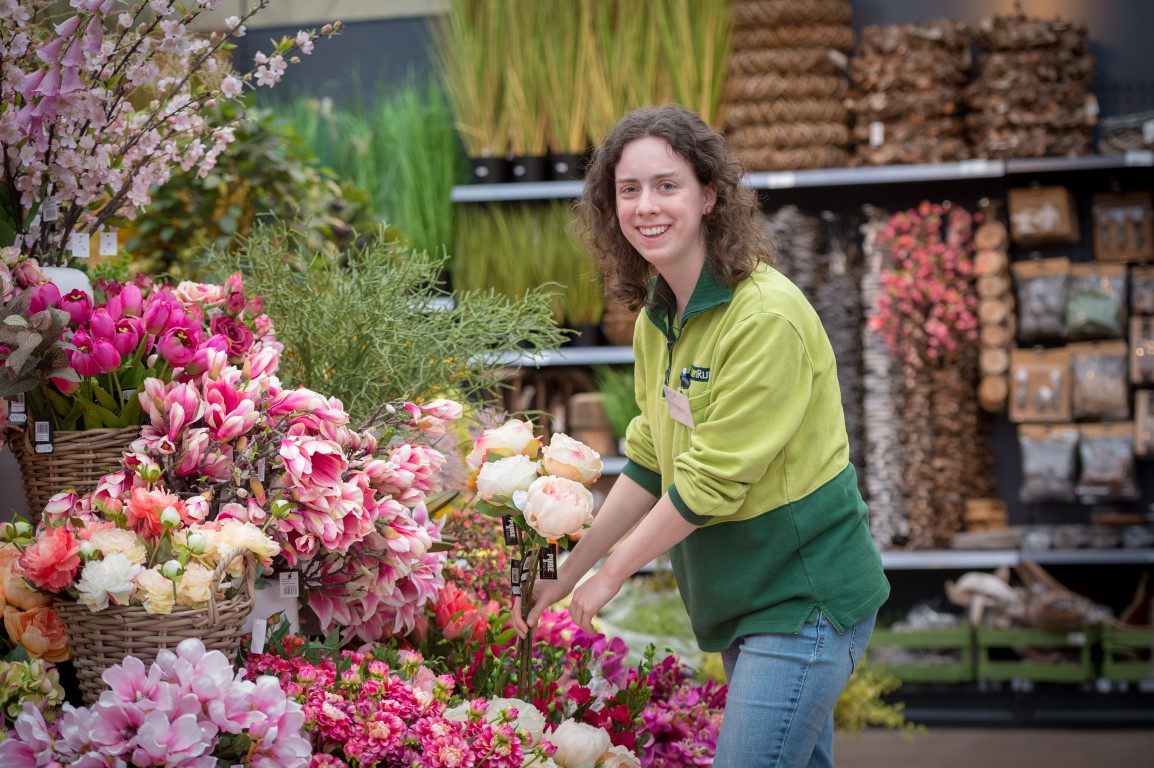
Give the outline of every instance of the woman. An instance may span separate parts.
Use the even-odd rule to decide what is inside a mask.
[[[625,446],[628,462],[591,526],[562,566],[556,582],[541,582],[526,622],[514,617],[522,635],[535,625],[543,609],[576,588],[568,610],[579,626],[593,633],[592,618],[639,569],[667,550],[701,649],[722,653],[729,690],[714,766],[832,766],[833,707],[867,645],[878,610],[890,592],[851,465],[832,348],[819,319],[800,291],[770,265],[756,198],[722,138],[691,111],[672,105],[635,110],[621,119],[592,159],[577,212],[611,297],[643,311],[635,329],[636,394],[642,413],[629,426]],[[589,579],[576,584],[612,548],[612,553]]]

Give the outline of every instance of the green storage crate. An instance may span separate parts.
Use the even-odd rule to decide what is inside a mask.
[[[1101,631],[1102,663],[1101,674],[1103,678],[1113,681],[1128,682],[1139,682],[1147,680],[1154,680],[1154,659],[1152,659],[1152,647],[1154,647],[1154,627],[1119,628],[1103,627]]]
[[[998,629],[979,627],[976,633],[978,653],[977,664],[978,680],[991,681],[1027,680],[1035,682],[1080,683],[1094,680],[1095,672],[1092,651],[1098,635],[1096,626],[1066,631],[1034,629]],[[1062,659],[1048,660],[1027,657],[1030,651],[1046,654],[1062,652]]]
[[[871,650],[899,648],[904,650],[957,653],[957,661],[928,660],[924,663],[888,663],[874,656],[871,660],[883,667],[890,674],[907,683],[963,683],[974,681],[973,635],[971,625],[965,624],[954,629],[897,631],[892,629],[875,629],[869,645]]]

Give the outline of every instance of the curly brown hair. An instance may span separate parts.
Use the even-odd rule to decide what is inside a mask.
[[[686,160],[703,186],[713,183],[718,198],[710,214],[703,219],[706,248],[706,262],[718,281],[730,287],[751,274],[759,262],[772,263],[773,256],[764,233],[756,192],[743,182],[744,169],[734,157],[726,141],[693,112],[678,104],[640,108],[623,115],[595,153],[586,171],[583,193],[575,204],[576,228],[580,239],[592,255],[604,277],[607,297],[636,310],[650,302],[649,286],[653,273],[651,265],[637,252],[622,233],[617,217],[615,171],[627,144],[648,136],[664,139],[676,153]],[[670,300],[667,296],[654,296],[654,303]]]

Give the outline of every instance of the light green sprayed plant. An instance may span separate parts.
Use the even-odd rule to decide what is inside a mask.
[[[486,353],[503,351],[518,345],[530,352],[558,346],[562,338],[549,313],[550,292],[536,288],[511,299],[489,291],[459,291],[449,294],[436,286],[441,266],[438,258],[377,237],[335,259],[308,249],[298,233],[283,225],[261,227],[234,252],[215,252],[209,256],[211,269],[220,274],[242,271],[247,292],[264,297],[264,309],[274,321],[277,340],[285,346],[279,374],[287,386],[301,385],[339,398],[356,422],[367,423],[382,404],[401,398],[422,402],[443,396],[482,404],[494,404],[506,377]]]
[[[508,148],[503,74],[505,53],[509,42],[504,25],[507,15],[501,3],[490,0],[449,0],[450,12],[433,22],[433,31],[443,83],[455,117],[455,124],[470,157],[503,157]]]
[[[545,88],[543,96],[547,120],[547,137],[549,148],[556,153],[580,154],[588,146],[585,127],[585,117],[589,95],[590,80],[586,75],[585,61],[591,50],[598,50],[592,35],[587,33],[581,22],[590,3],[583,0],[553,0],[553,2],[534,4],[541,7],[543,15],[541,26],[550,37],[542,47],[543,60],[539,63]]]
[[[617,439],[624,438],[629,424],[633,418],[640,414],[640,408],[636,401],[633,369],[629,367],[617,367],[602,365],[593,368],[596,389],[602,396],[601,403],[611,430]]]
[[[657,0],[656,7],[657,31],[663,56],[663,70],[668,76],[672,99],[700,115],[703,120],[716,128],[720,127],[718,110],[721,92],[731,54],[731,20],[729,0],[702,2],[695,0]]]
[[[572,326],[598,324],[605,310],[605,297],[601,275],[587,253],[576,241],[570,229],[571,216],[568,204],[554,201],[542,214],[544,228],[542,249],[551,244],[555,251],[552,274],[543,275],[543,281],[554,282],[564,285],[564,316],[567,323]]]

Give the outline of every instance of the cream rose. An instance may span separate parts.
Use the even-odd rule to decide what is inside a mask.
[[[176,603],[181,606],[192,607],[198,607],[208,603],[213,584],[213,572],[199,563],[189,562],[180,578],[176,583]]]
[[[106,557],[113,554],[124,554],[132,564],[142,565],[147,561],[148,555],[145,543],[140,536],[129,530],[114,528],[96,532],[90,539],[91,544]]]
[[[512,724],[515,730],[519,731],[524,730],[530,735],[530,744],[537,745],[542,739],[545,726],[545,717],[535,706],[523,700],[515,698],[494,698],[489,700],[489,706],[486,717],[488,722],[494,722],[504,710],[510,707],[516,708],[518,712],[518,717]]]
[[[484,431],[474,444],[473,450],[465,460],[474,469],[480,468],[490,453],[505,457],[521,454],[533,459],[537,458],[539,451],[539,441],[534,433],[532,425],[528,422],[517,420],[511,420],[498,427]]]
[[[592,493],[580,483],[563,477],[543,476],[534,481],[529,487],[524,499],[523,513],[527,524],[543,537],[555,540],[576,533],[592,522],[593,498]]]
[[[263,565],[269,565],[273,557],[280,553],[280,545],[271,539],[254,524],[233,519],[229,519],[222,522],[219,530],[205,543],[213,557],[214,562],[218,562],[237,549],[247,550],[256,556]],[[226,572],[231,576],[236,577],[242,575],[244,568],[243,558],[236,558],[226,566]]]
[[[583,723],[579,723],[571,719],[561,722],[552,733],[546,734],[545,738],[557,748],[552,758],[561,768],[594,768],[601,757],[610,747],[610,736],[605,730]]]
[[[598,759],[597,768],[640,768],[641,763],[639,757],[622,745],[613,745]]]
[[[526,491],[539,475],[539,464],[524,455],[519,454],[495,461],[485,462],[482,466],[476,480],[478,494],[484,501],[497,506],[508,504],[516,491]]]
[[[557,433],[552,436],[549,444],[542,452],[544,469],[549,474],[570,479],[586,485],[596,481],[600,476],[604,466],[599,454],[588,446],[563,433]]]
[[[175,603],[174,582],[166,578],[160,573],[158,567],[142,571],[135,577],[136,589],[135,598],[140,600],[147,613],[154,614],[167,614],[171,613]]]

